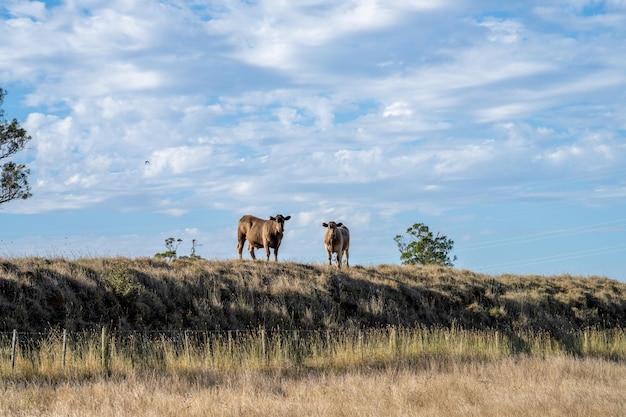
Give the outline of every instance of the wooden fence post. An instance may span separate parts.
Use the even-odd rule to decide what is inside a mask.
[[[296,328],[292,332],[292,358],[295,362],[298,368],[302,365],[304,353],[301,341],[300,334]]]
[[[187,361],[188,365],[191,366],[191,360],[190,343],[188,330],[185,330],[184,333],[184,343],[183,341],[185,354]]]
[[[233,345],[232,330],[228,330],[228,348],[230,357],[232,360],[233,354]]]
[[[101,364],[104,368],[105,362],[105,358],[106,354],[105,350],[106,350],[105,346],[106,340],[106,330],[104,326],[101,329]]]
[[[110,372],[109,347],[107,341],[107,331],[105,326],[103,326],[101,332],[101,358],[102,366],[107,374]]]
[[[266,347],[265,332],[265,328],[261,328],[260,330],[261,340],[261,354],[262,358],[266,359]]]
[[[327,353],[330,357],[331,359],[333,356],[333,350],[334,346],[331,343],[330,329],[326,329],[326,347]]]
[[[65,369],[66,363],[66,356],[67,336],[67,330],[63,328],[62,350],[62,368]]]
[[[15,328],[13,331],[11,357],[11,369],[12,373],[14,372],[17,343],[17,331]]]
[[[364,335],[361,329],[359,329],[358,332],[358,344],[361,355],[361,366],[363,366],[364,356]]]

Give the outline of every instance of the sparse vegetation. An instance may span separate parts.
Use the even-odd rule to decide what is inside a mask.
[[[0,406],[0,415],[120,415],[141,414],[179,415],[184,404],[186,416],[220,412],[225,415],[469,415],[509,415],[514,410],[524,415],[618,415],[626,404],[623,394],[626,372],[626,284],[600,277],[487,276],[436,265],[356,267],[343,271],[325,265],[242,261],[211,261],[181,257],[171,262],[153,258],[52,259],[32,258],[0,260],[0,378],[5,399]],[[12,329],[19,330],[13,366]],[[602,403],[593,400],[592,392],[602,392]],[[177,403],[163,409],[162,397]]]
[[[121,331],[218,330],[244,330],[260,328],[294,330],[331,330],[427,326],[483,330],[547,332],[554,337],[584,328],[610,329],[626,327],[626,284],[600,277],[485,275],[439,266],[411,266],[381,265],[367,268],[358,266],[342,271],[322,265],[279,262],[274,264],[249,261],[210,261],[202,259],[177,259],[171,262],[153,258],[60,259],[23,258],[0,260],[0,331],[48,331],[51,327],[77,331],[105,326]]]

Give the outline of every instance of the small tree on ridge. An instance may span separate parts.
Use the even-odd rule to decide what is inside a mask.
[[[450,258],[449,253],[453,249],[454,242],[446,236],[438,233],[435,237],[427,226],[422,223],[417,223],[407,229],[406,233],[408,237],[400,235],[396,235],[394,239],[396,242],[401,255],[400,257],[402,264],[409,265],[419,264],[423,265],[434,264],[446,266],[453,266],[452,262],[456,260],[456,256]]]
[[[178,247],[182,241],[180,238],[176,239],[174,237],[170,237],[165,240],[165,245],[167,250],[164,252],[155,254],[155,257],[160,258],[164,258],[168,261],[172,261],[177,259],[177,251],[176,253]]]

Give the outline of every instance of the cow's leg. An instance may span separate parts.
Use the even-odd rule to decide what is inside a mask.
[[[252,259],[256,259],[254,251],[254,247],[249,242],[248,250],[252,258]]]
[[[342,263],[342,252],[340,249],[337,253],[337,264],[339,269],[341,269]]]
[[[240,235],[238,238],[238,244],[237,249],[238,253],[238,257],[241,261],[242,258],[242,254],[244,245],[246,239],[245,235]]]
[[[332,266],[332,252],[329,250],[327,250],[329,265]]]
[[[345,251],[346,263],[346,267],[349,268],[349,250],[346,249]]]
[[[270,257],[270,248],[269,244],[265,244],[264,247],[266,255],[266,261],[269,261]],[[276,254],[276,249],[275,252]]]

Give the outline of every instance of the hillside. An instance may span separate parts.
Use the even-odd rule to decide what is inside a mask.
[[[267,328],[294,329],[334,329],[379,327],[388,325],[460,327],[474,329],[485,329],[545,331],[558,334],[587,327],[604,328],[626,328],[626,284],[600,277],[585,278],[568,276],[489,276],[451,268],[384,265],[340,270],[323,265],[256,261],[212,261],[204,260],[167,262],[150,258],[137,259],[109,258],[68,260],[62,259],[22,258],[0,260],[0,331],[41,331],[53,328],[64,328],[73,331],[104,326],[131,331],[187,329],[204,330]]]

